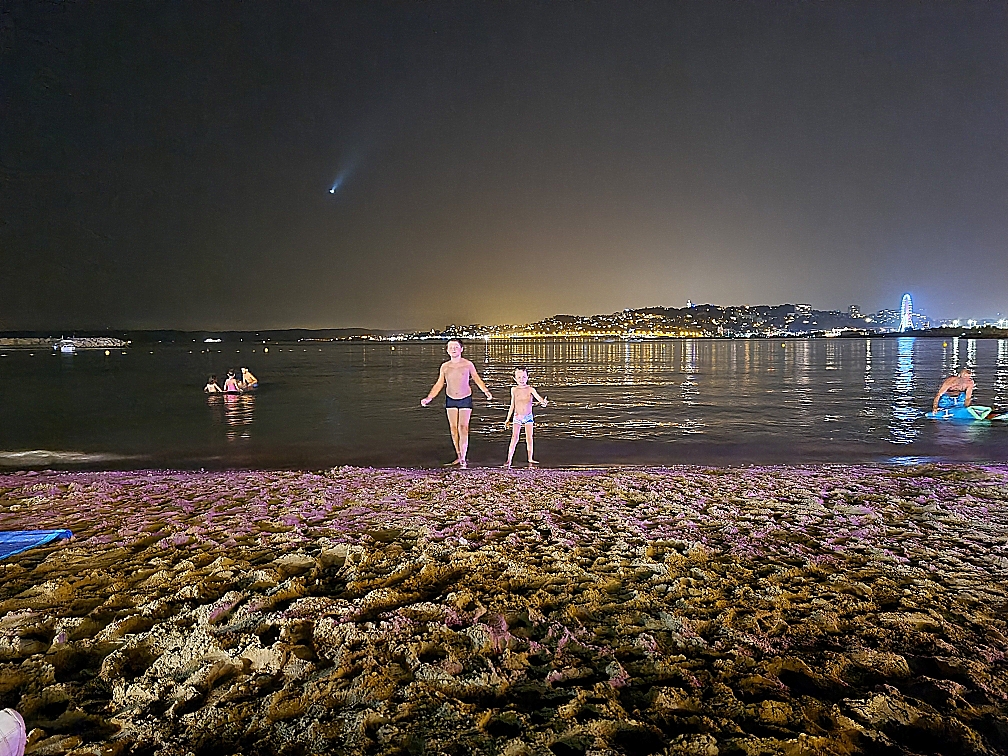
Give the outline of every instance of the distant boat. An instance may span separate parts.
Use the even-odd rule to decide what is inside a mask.
[[[54,343],[54,351],[58,351],[65,354],[72,354],[76,352],[76,345],[72,340],[62,339]]]
[[[206,338],[203,343],[221,343],[222,340],[219,338]]]

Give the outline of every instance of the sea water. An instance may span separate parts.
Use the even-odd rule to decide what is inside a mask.
[[[487,403],[475,387],[469,458],[477,466],[503,463],[510,431],[504,425],[515,366],[527,367],[531,382],[551,403],[535,412],[536,456],[543,465],[840,463],[872,461],[1008,461],[1008,425],[938,423],[924,418],[942,378],[965,366],[976,370],[975,403],[1008,408],[1008,340],[894,338],[749,340],[499,340],[466,342],[465,349],[495,396]],[[441,342],[228,342],[209,344],[194,342],[135,344],[127,349],[62,355],[42,350],[0,349],[0,467],[190,467],[323,468],[346,464],[381,466],[438,466],[454,458],[441,396],[425,409],[420,406],[446,356]],[[247,366],[261,380],[258,392],[237,397],[207,397],[201,390],[211,372],[222,382],[227,370]],[[526,457],[522,441],[514,458],[520,465]]]

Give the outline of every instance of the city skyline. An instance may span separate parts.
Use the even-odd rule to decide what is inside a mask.
[[[975,335],[987,328],[986,335],[1004,336],[1008,328],[1008,317],[933,319],[913,305],[911,294],[902,297],[899,309],[886,308],[864,313],[859,305],[852,303],[844,310],[820,310],[810,303],[750,304],[721,305],[688,301],[684,307],[625,308],[611,313],[580,314],[558,313],[527,323],[451,323],[436,327],[417,329],[333,328],[307,329],[238,329],[216,328],[188,329],[104,329],[104,334],[141,335],[141,340],[173,340],[181,334],[212,334],[251,335],[254,339],[300,339],[315,340],[370,339],[389,340],[412,339],[472,339],[526,337],[590,337],[649,338],[817,336],[846,336],[862,334],[927,333],[946,335],[948,330],[969,331]],[[42,330],[0,331],[0,339],[4,346],[29,346],[53,341],[55,332]],[[103,329],[70,329],[81,337],[76,340],[85,346]],[[220,339],[208,338],[211,343]]]

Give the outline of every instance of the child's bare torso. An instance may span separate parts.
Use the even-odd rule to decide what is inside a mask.
[[[532,412],[533,404],[533,388],[527,385],[523,386],[519,385],[512,387],[512,394],[514,401],[514,413],[516,417],[524,417]]]
[[[442,366],[442,370],[445,380],[446,394],[453,399],[462,399],[471,395],[470,378],[473,367],[472,363],[466,359],[461,359],[456,362],[452,360],[446,361]]]

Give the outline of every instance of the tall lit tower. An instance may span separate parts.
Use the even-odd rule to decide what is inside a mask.
[[[912,313],[912,299],[910,293],[905,293],[902,299],[900,313],[900,322],[899,331],[904,332],[909,330],[913,330]]]

